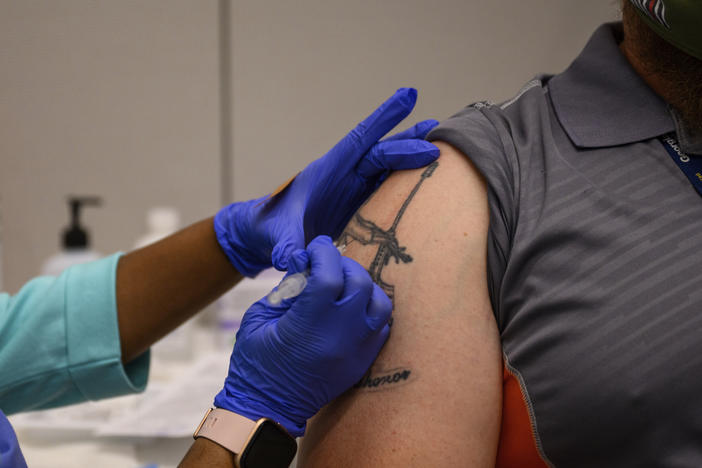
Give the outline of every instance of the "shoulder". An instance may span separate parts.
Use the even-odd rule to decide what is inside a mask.
[[[380,463],[384,466],[456,466],[470,459],[486,466],[493,465],[500,423],[501,381],[501,350],[496,323],[491,309],[486,279],[486,255],[488,208],[485,181],[467,157],[448,144],[438,143],[441,153],[438,161],[423,169],[395,172],[354,217],[340,239],[347,255],[366,266],[372,278],[391,298],[394,306],[392,333],[366,378],[356,388],[325,408],[310,425],[300,457],[302,466],[368,466]]]
[[[528,82],[511,98],[501,103],[494,103],[490,101],[478,101],[467,106],[449,118],[441,122],[428,136],[429,141],[439,140],[447,141],[467,154],[478,150],[491,152],[502,151],[505,141],[510,139],[513,133],[521,129],[542,124],[550,113],[547,82],[551,77],[544,75],[535,78]]]
[[[482,241],[487,230],[488,218],[487,192],[485,180],[473,162],[458,149],[446,142],[434,141],[440,150],[440,157],[436,162],[424,168],[406,171],[398,171],[392,174],[365,205],[358,212],[350,227],[357,225],[359,220],[372,219],[380,228],[391,229],[409,242],[420,245],[432,236],[448,237],[448,233],[465,225],[471,227],[470,232],[460,236],[459,243],[474,239]],[[432,255],[443,255],[442,249]]]

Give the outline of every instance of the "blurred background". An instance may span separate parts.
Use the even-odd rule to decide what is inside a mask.
[[[60,250],[60,235],[69,222],[68,195],[100,196],[101,206],[84,208],[82,223],[90,232],[92,248],[102,254],[129,250],[159,236],[153,230],[171,230],[213,215],[223,204],[264,195],[323,153],[400,86],[413,86],[419,90],[418,106],[401,128],[427,118],[443,119],[477,100],[507,101],[538,72],[558,73],[569,65],[598,24],[618,18],[617,0],[403,0],[296,0],[0,0],[0,291],[14,292],[45,268],[45,261]],[[214,306],[215,326],[183,326],[153,347],[150,383],[145,393],[47,411],[16,415],[11,418],[30,466],[55,468],[81,466],[121,467],[176,466],[192,441],[191,434],[222,383],[238,321],[249,304],[266,294],[281,276],[270,271],[242,283]],[[147,228],[147,213],[156,206],[173,209],[152,216],[153,229]]]
[[[68,223],[67,195],[100,195],[103,206],[84,210],[82,221],[89,228],[94,248],[103,254],[130,249],[146,231],[146,211],[153,206],[172,206],[180,212],[182,225],[212,215],[223,203],[259,196],[271,190],[309,162],[325,153],[334,143],[399,86],[415,86],[420,92],[416,110],[403,127],[425,118],[443,119],[475,100],[506,100],[537,72],[559,72],[569,64],[598,24],[617,18],[617,2],[566,0],[383,0],[299,0],[294,2],[279,0],[0,0],[0,262],[3,291],[14,292],[39,271],[43,262],[59,249],[60,232]]]

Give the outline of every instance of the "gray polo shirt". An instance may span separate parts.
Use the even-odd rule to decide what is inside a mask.
[[[472,160],[487,181],[491,215],[488,240],[489,290],[502,341],[505,363],[505,380],[516,379],[531,429],[520,433],[515,406],[506,402],[498,465],[525,461],[513,466],[604,467],[702,467],[702,248],[702,199],[662,145],[659,136],[676,131],[683,152],[702,154],[702,139],[685,131],[667,105],[640,79],[617,48],[621,33],[620,24],[607,24],[597,30],[582,53],[564,73],[554,76],[541,76],[527,84],[517,97],[503,104],[478,103],[468,107],[441,124],[428,138],[449,142]],[[540,461],[530,464],[526,450],[518,438],[528,438]],[[505,400],[515,395],[505,387]]]

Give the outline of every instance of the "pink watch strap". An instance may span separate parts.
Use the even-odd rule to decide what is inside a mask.
[[[194,438],[204,437],[222,446],[235,454],[240,454],[246,445],[251,434],[257,424],[257,422],[227,410],[219,408],[210,408],[193,435]]]

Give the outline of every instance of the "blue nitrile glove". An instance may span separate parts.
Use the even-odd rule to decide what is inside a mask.
[[[232,204],[224,208],[216,215],[214,224],[217,238],[224,251],[237,270],[247,276],[254,276],[272,264],[280,270],[286,270],[289,257],[293,250],[304,248],[309,240],[319,235],[337,237],[360,206],[392,170],[419,168],[432,162],[439,156],[439,149],[422,139],[438,123],[434,120],[423,121],[409,129],[379,142],[380,138],[391,130],[410,113],[416,103],[417,91],[410,88],[402,88],[338,143],[324,156],[308,165],[285,190],[269,199],[265,197],[250,201]]]
[[[18,440],[12,427],[3,412],[0,410],[0,468],[18,468],[27,467],[25,460],[19,446]]]
[[[361,379],[386,341],[390,331],[388,324],[393,305],[385,293],[373,282],[364,268],[354,261],[340,255],[329,237],[321,236],[311,242],[306,251],[296,250],[290,259],[296,271],[310,270],[307,286],[299,296],[282,302],[279,306],[273,306],[264,298],[252,305],[244,315],[231,358],[228,376],[222,389],[214,400],[215,406],[226,409],[254,420],[267,417],[279,422],[295,437],[304,435],[307,420],[328,403]]]

